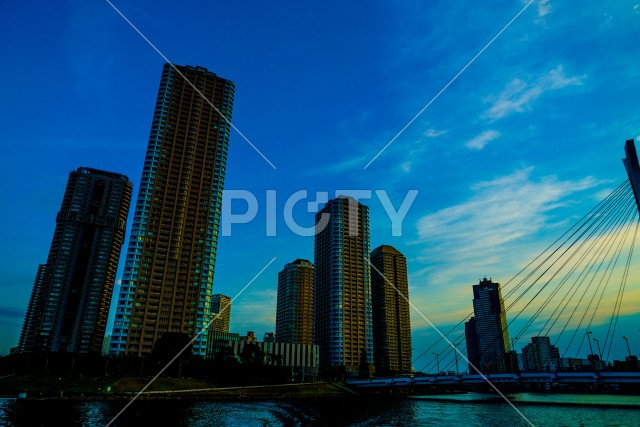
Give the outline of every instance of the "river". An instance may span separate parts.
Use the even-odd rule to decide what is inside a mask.
[[[406,426],[426,425],[443,426],[455,425],[474,426],[527,426],[524,416],[535,426],[640,426],[640,396],[550,395],[520,393],[509,397],[521,414],[496,396],[469,393],[460,395],[426,396],[404,399],[382,398],[354,398],[308,399],[293,401],[254,401],[196,402],[175,400],[165,401],[136,401],[115,421],[114,426],[137,426],[146,425],[195,427],[208,426]],[[121,401],[67,401],[63,400],[35,401],[0,400],[0,426],[105,426],[127,402]]]

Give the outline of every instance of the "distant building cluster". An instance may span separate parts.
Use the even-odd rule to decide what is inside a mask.
[[[560,372],[572,372],[590,370],[600,370],[608,368],[603,362],[600,355],[592,352],[587,358],[567,357],[561,357],[559,348],[552,344],[548,336],[531,336],[531,342],[526,344],[519,355],[512,346],[509,339],[508,326],[500,284],[484,277],[478,284],[473,286],[473,300],[474,314],[464,325],[468,361],[470,374],[488,374]],[[636,360],[631,357],[625,363],[629,364],[624,369],[634,371],[638,369]],[[614,366],[614,370],[624,370]]]
[[[267,332],[263,341],[256,341],[253,332],[242,338],[236,334],[213,334],[209,344],[209,358],[230,351],[238,358],[245,343],[255,343],[261,347],[273,365],[277,361],[284,366],[291,366],[296,378],[315,376],[318,368],[341,368],[354,375],[394,375],[411,373],[411,333],[409,313],[407,267],[406,258],[392,246],[383,245],[370,252],[368,207],[349,197],[339,197],[330,201],[316,214],[315,265],[306,259],[298,259],[285,265],[278,275],[278,282],[275,335]],[[328,222],[322,222],[323,214],[327,214]]]
[[[561,361],[559,349],[555,346],[551,344],[549,337],[545,336],[536,336],[531,338],[531,342],[524,347],[522,351],[522,360],[523,370],[526,372],[555,372],[559,370]]]
[[[402,374],[411,372],[411,343],[406,260],[402,254],[390,246],[383,246],[370,253],[369,208],[350,197],[341,196],[328,202],[316,215],[316,230],[314,244],[314,265],[306,260],[298,260],[286,265],[279,274],[276,331],[276,342],[303,344],[314,342],[319,348],[320,367],[343,367],[347,372],[363,374]]]
[[[286,367],[290,369],[291,379],[300,381],[317,379],[319,372],[319,353],[317,345],[275,341],[273,332],[265,333],[263,341],[258,341],[253,331],[248,331],[244,337],[236,333],[225,333],[221,334],[213,333],[209,335],[208,357],[212,359],[223,357],[232,357],[236,359],[241,359],[246,346],[252,344],[263,352],[264,361],[266,365]]]

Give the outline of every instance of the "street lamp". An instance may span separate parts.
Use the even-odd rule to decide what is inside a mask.
[[[626,336],[621,337],[625,340],[627,347],[629,355],[630,356],[632,355],[630,349],[628,342],[628,340]]]
[[[456,369],[456,375],[459,375],[458,368],[458,351],[457,346],[461,343],[455,343],[454,346],[455,363]]]
[[[594,338],[593,337],[593,341],[595,341],[597,345],[599,353],[600,359],[600,363],[602,367],[603,365],[603,361],[602,354],[598,339]]]
[[[431,353],[436,356],[437,366],[437,371],[436,375],[438,375],[440,373],[439,364],[439,353],[433,352]]]
[[[593,359],[593,352],[590,335],[593,333],[590,331],[588,331],[586,332],[590,350],[591,361],[593,365],[594,369],[594,371],[597,369],[595,363]]]

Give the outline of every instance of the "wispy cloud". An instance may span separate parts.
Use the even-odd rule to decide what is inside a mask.
[[[407,174],[413,171],[416,162],[420,160],[429,148],[432,141],[427,141],[422,138],[420,138],[411,145],[406,148],[402,153],[399,162],[401,171]],[[429,128],[422,133],[422,136],[432,140],[443,136],[449,133],[448,129]]]
[[[341,156],[334,163],[333,158],[331,163],[322,165],[316,168],[308,170],[307,174],[312,176],[330,173],[331,174],[339,174],[350,171],[358,170],[362,170],[362,164],[366,162],[370,157],[370,151],[363,152],[362,149],[355,153],[343,150],[336,152],[337,156]]]
[[[552,176],[536,180],[532,178],[534,167],[528,167],[512,174],[489,181],[480,182],[472,187],[473,196],[464,202],[422,217],[417,223],[419,242],[429,243],[429,249],[424,252],[422,262],[429,262],[433,267],[433,272],[429,275],[438,282],[455,280],[459,273],[472,271],[476,274],[483,274],[490,271],[504,270],[508,260],[517,263],[513,258],[515,246],[521,245],[522,241],[532,238],[545,227],[549,227],[550,212],[568,203],[571,194],[593,188],[600,183],[593,178],[589,177],[576,181],[561,181]]]
[[[538,3],[537,7],[538,17],[541,18],[547,15],[552,12],[553,8],[550,2],[550,0],[540,0]]]
[[[423,134],[425,136],[429,138],[436,138],[440,136],[444,135],[448,133],[448,130],[445,129],[441,130],[431,128],[426,130]]]
[[[557,217],[557,213],[564,206],[572,203],[572,196],[580,192],[594,189],[602,183],[591,177],[575,180],[560,180],[553,176],[534,178],[534,167],[528,167],[492,180],[479,182],[471,187],[472,195],[466,201],[424,216],[417,221],[418,244],[426,246],[419,255],[411,259],[410,263],[414,268],[410,277],[411,289],[411,298],[418,307],[429,312],[430,318],[439,325],[455,324],[471,312],[471,284],[484,275],[495,278],[503,283],[538,253],[540,236],[546,231],[564,225],[566,221]],[[428,328],[416,318],[414,328]],[[446,304],[433,305],[433,301],[446,301]]]
[[[571,86],[578,86],[583,84],[586,78],[584,75],[580,76],[566,77],[563,65],[559,65],[554,69],[536,79],[532,83],[528,83],[521,79],[515,78],[511,80],[500,94],[491,98],[492,105],[482,116],[484,119],[495,120],[503,118],[514,113],[521,113],[530,110],[532,102],[537,99],[546,92],[562,89]]]
[[[493,130],[487,130],[475,137],[465,143],[465,146],[470,149],[477,150],[482,150],[488,143],[497,138],[500,137],[501,133],[497,131]]]

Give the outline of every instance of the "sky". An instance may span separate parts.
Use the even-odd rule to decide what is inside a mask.
[[[202,66],[236,83],[232,123],[275,165],[275,170],[236,131],[231,134],[225,189],[250,191],[259,203],[257,217],[247,224],[233,224],[230,236],[220,236],[213,292],[235,296],[273,257],[277,258],[232,304],[231,329],[238,332],[255,331],[259,335],[275,329],[277,272],[296,258],[313,259],[313,237],[297,235],[285,226],[286,199],[302,189],[309,195],[296,205],[292,215],[301,226],[312,226],[313,216],[304,203],[316,201],[316,192],[373,191],[371,199],[361,201],[370,207],[371,248],[391,244],[407,256],[409,273],[414,355],[420,353],[438,337],[425,318],[445,331],[472,311],[472,285],[485,275],[503,284],[626,178],[621,161],[625,139],[640,138],[640,62],[640,1],[591,1],[536,0],[505,28],[528,3],[520,0],[368,2],[222,2],[116,1],[112,2],[156,48],[152,47],[105,0],[5,3],[0,4],[0,46],[4,63],[0,70],[0,197],[4,207],[0,212],[0,355],[16,345],[38,264],[45,262],[69,171],[85,166],[123,173],[133,181],[137,193],[163,62],[160,52],[175,64]],[[634,255],[610,358],[623,358],[627,351],[621,335],[627,335],[633,354],[640,350],[640,260]],[[410,190],[418,190],[397,236],[376,190],[383,190],[396,209]],[[267,190],[276,190],[276,236],[266,235]],[[595,338],[605,336],[611,306],[597,315],[591,330]],[[241,201],[226,205],[231,213],[243,213]],[[392,140],[387,149],[365,167]]]

